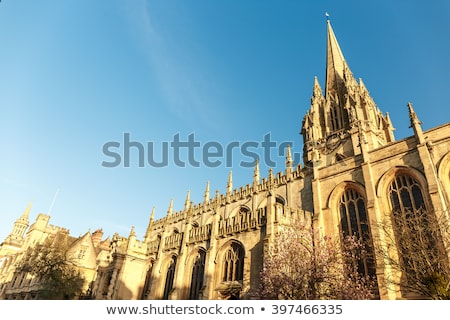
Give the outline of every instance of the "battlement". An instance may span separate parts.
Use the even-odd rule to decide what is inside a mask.
[[[214,211],[220,207],[249,198],[256,194],[269,191],[269,190],[286,184],[293,180],[304,179],[306,169],[300,164],[295,167],[289,175],[284,172],[278,172],[274,177],[270,172],[269,177],[263,178],[255,184],[247,184],[224,194],[217,191],[215,197],[209,199],[195,204],[191,203],[190,208],[177,211],[160,219],[153,221],[151,229],[153,232],[163,230],[165,225],[174,224],[186,219],[190,210],[193,217],[196,217],[208,212]]]

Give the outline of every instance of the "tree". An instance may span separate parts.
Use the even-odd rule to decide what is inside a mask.
[[[49,239],[42,244],[38,244],[33,247],[28,249],[18,263],[16,271],[27,273],[34,277],[39,285],[38,299],[72,299],[81,294],[84,281],[76,267],[67,258],[67,235],[57,235],[54,239]]]
[[[405,293],[415,293],[420,297],[432,299],[450,299],[450,273],[449,260],[450,246],[449,225],[445,215],[439,217],[423,208],[416,210],[398,210],[393,212],[390,217],[382,221],[380,228],[385,236],[384,245],[379,248],[378,253],[399,276],[387,276],[387,281],[395,285]]]
[[[361,255],[365,254],[364,245],[352,237],[340,241],[334,240],[330,237],[319,237],[319,240],[315,239],[313,230],[299,223],[295,223],[290,226],[282,227],[276,237],[275,243],[269,247],[261,274],[261,283],[260,298],[265,299],[296,300],[341,299],[373,299],[376,286],[373,278],[359,274],[358,269],[358,262]]]

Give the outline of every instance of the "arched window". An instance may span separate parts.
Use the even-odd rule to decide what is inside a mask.
[[[232,243],[229,249],[225,251],[223,266],[223,275],[222,279],[224,282],[233,281],[238,281],[243,280],[244,253],[243,249],[240,245],[236,243]]]
[[[437,230],[434,218],[428,213],[421,186],[413,177],[406,173],[399,173],[389,186],[389,196],[392,209],[392,213],[391,218],[398,249],[407,280],[415,281],[414,276],[424,270],[430,261],[434,261],[434,255],[439,255],[437,248],[436,239],[433,235],[433,230]],[[417,254],[417,252],[427,252],[427,255]]]
[[[173,288],[174,277],[175,275],[176,261],[176,257],[172,257],[167,271],[165,285],[163,297],[165,300],[169,299],[170,294]]]
[[[359,192],[352,188],[347,188],[342,195],[339,206],[340,208],[340,221],[342,233],[345,238],[352,236],[359,240],[363,241],[365,248],[365,252],[356,263],[358,263],[358,270],[360,274],[366,275],[375,276],[375,267],[373,245],[366,210],[365,200]]]
[[[203,250],[199,250],[199,251],[194,261],[193,270],[192,268],[191,285],[189,299],[194,300],[199,299],[200,297],[201,290],[203,286],[205,263],[206,254]]]
[[[329,113],[331,125],[331,130],[333,131],[337,131],[347,126],[349,122],[347,110],[339,106],[339,104],[332,104],[334,105],[330,107]]]
[[[426,209],[424,200],[422,190],[418,182],[408,174],[398,174],[391,184],[389,190],[389,195],[392,207],[393,213],[404,215],[408,213],[416,212],[420,210]]]

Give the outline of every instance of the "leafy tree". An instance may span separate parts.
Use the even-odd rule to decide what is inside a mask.
[[[36,278],[39,288],[38,299],[72,299],[81,294],[84,281],[76,267],[67,258],[67,242],[63,239],[67,240],[67,236],[58,235],[55,239],[49,240],[45,242],[28,249],[18,263],[16,271],[28,273]]]
[[[322,237],[315,242],[314,232],[309,228],[299,223],[295,223],[291,226],[284,226],[277,235],[274,244],[268,248],[268,255],[265,259],[264,266],[261,272],[261,281],[260,298],[265,299],[296,300],[341,299],[374,299],[375,281],[367,276],[361,275],[358,271],[358,262],[361,255],[366,254],[362,242],[350,237],[342,241],[336,241],[329,237]]]
[[[421,297],[432,299],[450,299],[450,270],[448,258],[450,251],[449,225],[445,215],[439,217],[422,208],[414,211],[410,210],[393,212],[390,219],[386,219],[379,225],[385,236],[384,246],[379,248],[379,254],[400,277],[391,276],[386,279],[391,283],[395,285],[405,292],[415,293]]]

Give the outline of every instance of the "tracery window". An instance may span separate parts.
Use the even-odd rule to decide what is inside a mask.
[[[175,273],[176,263],[176,257],[172,257],[171,261],[170,261],[168,269],[166,274],[166,278],[164,290],[163,299],[168,300],[173,287]]]
[[[409,175],[405,174],[401,174],[396,176],[394,180],[391,184],[389,190],[389,195],[392,207],[393,212],[400,213],[404,215],[409,212],[417,212],[418,210],[425,209],[425,204],[421,187],[417,181]]]
[[[392,219],[394,231],[401,260],[405,269],[407,278],[422,270],[427,261],[422,259],[414,252],[424,249],[431,255],[438,254],[436,244],[432,232],[435,222],[431,215],[428,214],[421,186],[413,177],[405,173],[401,173],[395,177],[389,188],[389,196],[392,209]]]
[[[222,279],[224,282],[231,281],[238,281],[243,280],[244,255],[244,250],[240,245],[236,243],[232,243],[229,249],[225,252],[223,266],[223,275]]]
[[[206,254],[203,250],[199,250],[199,251],[194,261],[193,270],[192,268],[191,285],[189,299],[193,300],[198,299],[199,299],[201,291],[203,284],[205,265]]]
[[[352,188],[347,188],[344,192],[341,198],[339,208],[340,206],[340,221],[342,233],[345,238],[352,236],[359,240],[363,241],[366,251],[356,263],[358,263],[358,270],[360,274],[374,276],[375,274],[375,267],[373,246],[366,209],[365,200],[359,192]]]
[[[333,104],[330,108],[329,112],[331,125],[331,130],[333,131],[337,131],[344,128],[344,127],[348,125],[348,115],[347,110],[344,109],[339,106],[339,104]]]

